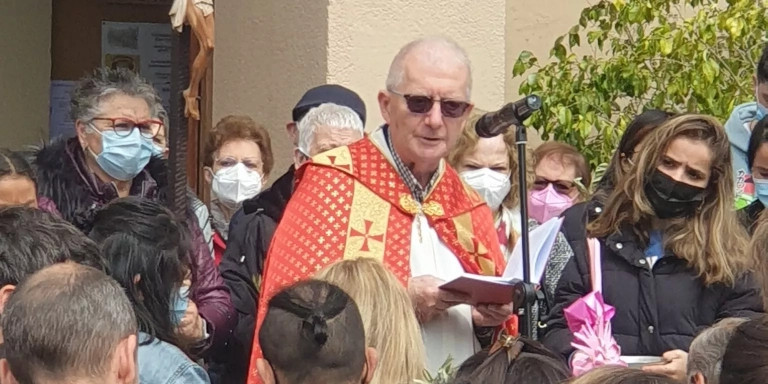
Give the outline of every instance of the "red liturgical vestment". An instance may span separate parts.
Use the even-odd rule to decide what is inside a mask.
[[[414,232],[414,219],[423,218],[442,244],[458,259],[461,269],[468,273],[499,276],[503,271],[504,264],[490,210],[475,191],[463,183],[455,170],[446,164],[440,166],[439,177],[423,204],[416,203],[408,188],[387,156],[390,152],[384,143],[374,140],[370,136],[349,146],[340,147],[318,155],[297,171],[295,190],[272,240],[266,261],[259,300],[256,333],[251,361],[249,384],[261,383],[255,370],[255,359],[262,356],[258,343],[258,332],[265,316],[269,299],[282,288],[301,279],[312,277],[319,270],[338,260],[365,257],[379,259],[405,286],[411,276],[411,257],[419,257],[411,254],[412,236],[421,236],[421,230]]]

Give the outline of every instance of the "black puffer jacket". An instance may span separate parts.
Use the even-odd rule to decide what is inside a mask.
[[[649,269],[644,252],[646,245],[641,243],[630,229],[626,229],[600,240],[602,252],[603,294],[606,302],[616,308],[616,313],[611,322],[614,336],[621,347],[623,355],[650,355],[659,356],[668,350],[679,349],[687,351],[692,340],[698,332],[725,317],[742,316],[748,317],[763,311],[759,289],[751,276],[744,276],[732,287],[721,284],[705,286],[683,259],[667,253]],[[570,344],[573,338],[563,315],[563,309],[590,291],[589,259],[585,238],[570,241],[575,255],[565,268],[556,290],[555,304],[545,330],[543,341],[545,345],[566,357],[574,350]],[[564,228],[564,233],[583,233],[583,228]]]
[[[236,212],[231,219],[226,250],[219,265],[219,269],[226,284],[231,292],[232,300],[238,316],[238,323],[235,329],[233,340],[227,353],[228,357],[219,361],[228,361],[226,367],[215,367],[214,370],[221,375],[220,383],[245,383],[251,354],[254,332],[260,281],[268,249],[275,230],[284,212],[293,190],[294,169],[292,165],[289,170],[276,181],[272,186],[253,198],[245,201],[242,208]]]
[[[577,251],[581,253],[586,252],[586,227],[588,223],[594,221],[603,211],[604,204],[594,199],[576,204],[565,211],[561,216],[563,220],[561,231],[568,242],[572,257]],[[554,307],[553,303],[550,308]],[[557,289],[556,285],[553,289]]]

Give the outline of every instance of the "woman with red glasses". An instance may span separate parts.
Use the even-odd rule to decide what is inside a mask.
[[[71,102],[71,116],[75,125],[76,135],[72,138],[54,141],[35,152],[33,161],[37,174],[38,197],[46,197],[52,201],[52,209],[58,210],[63,218],[87,233],[91,228],[98,209],[116,199],[131,196],[167,203],[165,197],[170,194],[168,182],[168,167],[161,156],[152,156],[155,151],[153,140],[164,128],[164,123],[156,118],[160,109],[159,96],[151,84],[134,73],[123,69],[117,70],[102,68],[83,78],[73,90]],[[214,354],[216,347],[225,346],[236,319],[229,292],[214,264],[192,209],[187,207],[188,214],[185,223],[193,237],[193,247],[188,254],[192,278],[190,298],[197,306],[199,320],[189,324],[204,323],[203,328],[180,326],[179,332],[189,339],[196,341],[193,350],[196,356],[210,357],[204,351]]]
[[[546,142],[537,147],[534,152],[536,178],[533,185],[529,190],[528,203],[529,217],[541,223],[558,216],[568,208],[586,198],[591,179],[591,175],[588,163],[582,154],[575,148],[570,145],[559,142]]]

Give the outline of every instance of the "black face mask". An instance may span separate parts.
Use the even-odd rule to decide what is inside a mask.
[[[690,185],[676,180],[657,169],[656,168],[646,181],[644,191],[647,198],[658,218],[665,219],[688,216],[694,213],[703,200],[706,189]]]

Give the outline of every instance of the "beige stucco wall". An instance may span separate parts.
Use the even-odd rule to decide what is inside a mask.
[[[520,51],[526,48],[545,59],[556,36],[566,32],[577,20],[581,10],[589,0],[465,0],[443,1],[405,0],[284,0],[228,0],[217,2],[217,41],[214,69],[214,121],[230,113],[248,114],[267,125],[272,135],[277,175],[290,163],[291,144],[282,129],[290,116],[290,109],[306,89],[324,82],[338,83],[352,88],[362,96],[368,108],[368,130],[382,123],[376,100],[377,92],[382,89],[390,61],[402,44],[421,36],[442,34],[455,39],[467,50],[473,65],[474,83],[473,100],[480,108],[493,109],[516,98],[519,81],[511,80],[511,68]]]
[[[51,35],[51,0],[3,0],[0,15],[0,51],[0,89],[2,93],[0,97],[0,116],[4,117],[0,130],[0,147],[19,148],[48,138],[49,89],[51,61],[50,57]]]
[[[383,89],[390,62],[401,46],[418,37],[429,35],[443,35],[455,39],[468,53],[472,61],[474,77],[473,100],[479,105],[497,106],[503,102],[504,94],[505,65],[504,60],[505,32],[504,0],[466,0],[444,1],[394,0],[332,0],[329,9],[329,22],[328,81],[349,85],[362,96],[369,110],[368,129],[375,127],[383,122],[379,111],[376,97],[379,90]]]
[[[548,60],[550,50],[556,38],[561,35],[567,33],[572,26],[578,23],[581,10],[590,5],[590,0],[506,0],[506,41],[505,50],[507,80],[506,97],[508,101],[516,100],[520,97],[518,90],[521,80],[511,78],[512,68],[521,51],[526,50],[531,51],[540,60]]]
[[[213,103],[214,125],[220,118],[230,114],[246,114],[265,125],[270,131],[276,162],[271,181],[283,173],[290,163],[291,144],[284,130],[286,122],[291,121],[291,109],[307,89],[326,82],[328,33],[327,0],[225,0],[216,2],[216,46],[214,56],[214,96]]]
[[[510,102],[522,98],[518,91],[523,78],[512,78],[512,68],[522,50],[529,50],[538,58],[540,62],[549,60],[549,53],[556,38],[565,33],[578,22],[582,9],[588,6],[589,0],[507,0],[506,9],[506,39],[505,52],[507,80],[505,90],[506,101]],[[535,128],[528,128],[529,147],[534,147],[542,142]]]

